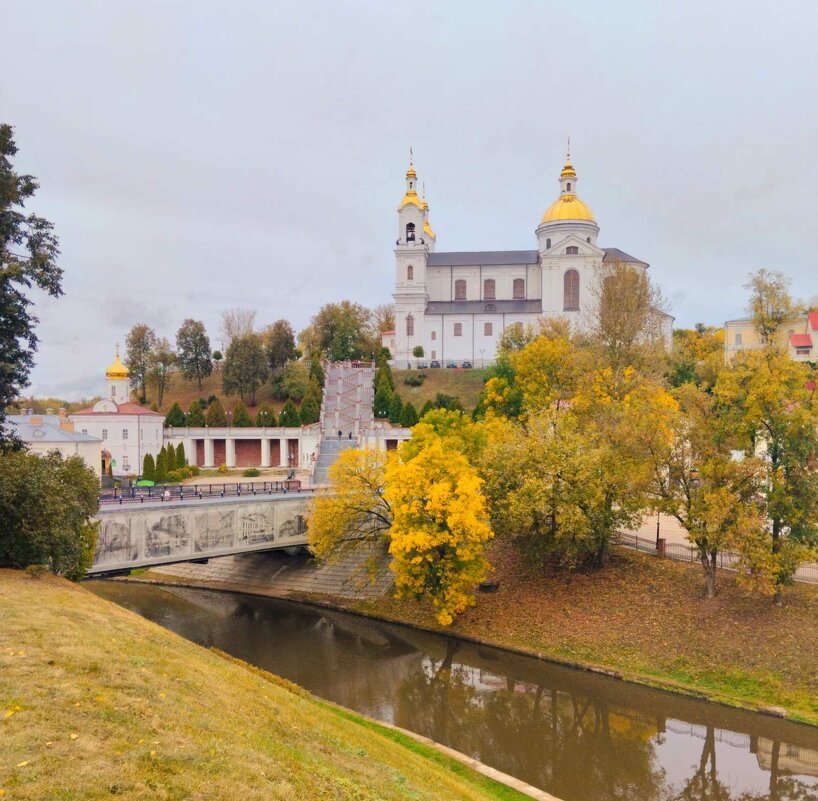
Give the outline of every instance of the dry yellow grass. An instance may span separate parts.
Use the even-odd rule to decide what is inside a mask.
[[[327,707],[302,691],[201,648],[68,582],[48,576],[36,580],[19,571],[0,570],[0,786],[4,799],[72,801],[104,798],[245,801],[288,799],[518,799],[523,797],[422,746],[402,744],[373,724]]]

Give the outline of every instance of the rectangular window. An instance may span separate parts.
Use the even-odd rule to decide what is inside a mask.
[[[101,436],[103,440],[106,440],[107,438],[107,429],[102,429],[102,431]]]
[[[485,322],[484,325],[484,336],[493,336],[493,324],[490,322]]]
[[[123,440],[127,440],[128,438],[128,431],[127,429],[123,429],[122,432],[122,438]]]
[[[436,340],[436,331],[432,331],[431,334],[431,340],[434,341]]]
[[[455,280],[455,300],[467,300],[466,289],[466,281],[462,279]]]
[[[521,278],[513,280],[513,299],[525,299],[525,280]]]
[[[735,335],[735,345],[739,346],[742,345],[742,334],[738,331]]]
[[[436,352],[437,351],[433,350],[431,352],[431,359],[434,360],[437,358]]]
[[[453,335],[457,337],[462,336],[462,323],[455,323],[454,326],[454,331]]]
[[[87,429],[83,428],[81,431],[81,433],[86,434],[88,433]]]

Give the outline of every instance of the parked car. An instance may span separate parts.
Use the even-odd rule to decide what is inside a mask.
[[[417,369],[421,370],[424,369],[428,369],[428,364],[425,362],[418,362],[417,365]]]
[[[449,369],[453,368],[457,368],[457,363],[453,361],[448,361],[445,368]]]
[[[440,362],[437,360],[432,360],[430,363],[430,368],[440,368],[441,366]]]
[[[465,369],[471,369],[473,366],[471,362],[469,361],[464,361],[461,363],[461,367]]]

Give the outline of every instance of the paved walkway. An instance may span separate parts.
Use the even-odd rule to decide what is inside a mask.
[[[674,543],[689,546],[690,542],[687,538],[687,532],[681,527],[676,519],[670,516],[662,514],[659,520],[659,536],[664,539],[669,543]],[[657,517],[655,513],[644,517],[639,527],[626,532],[635,535],[656,541]]]

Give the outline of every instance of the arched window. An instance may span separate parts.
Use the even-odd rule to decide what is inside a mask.
[[[406,336],[414,336],[414,318],[410,313],[406,318]]]
[[[462,336],[462,323],[455,323],[453,329],[453,335],[456,337]]]
[[[495,291],[495,279],[484,279],[484,299],[489,300],[496,300]]]
[[[566,249],[566,254],[571,255],[578,255],[579,251],[577,246],[568,246]]]
[[[408,223],[406,227],[406,242],[415,241],[415,223]]]
[[[569,181],[567,184],[567,191],[570,192],[571,190],[571,184]]]
[[[466,300],[466,281],[463,279],[459,279],[455,281],[455,300]]]
[[[551,240],[552,239],[548,238],[546,240],[546,249],[550,249],[551,247]]]
[[[521,278],[518,278],[513,280],[513,299],[525,299],[525,280]]]
[[[574,269],[566,271],[564,278],[564,311],[579,311],[579,273]]]
[[[414,266],[410,265],[407,268],[407,280],[412,282],[413,278],[413,267]]]

